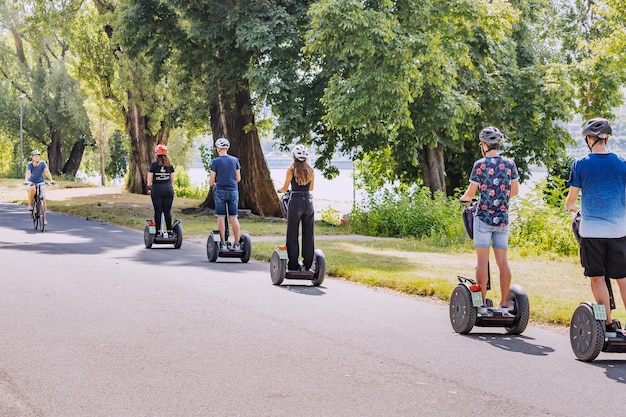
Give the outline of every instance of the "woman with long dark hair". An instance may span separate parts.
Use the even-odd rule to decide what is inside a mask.
[[[293,161],[287,170],[285,183],[277,192],[286,192],[290,190],[291,195],[288,208],[286,242],[288,257],[288,270],[296,271],[300,270],[307,271],[311,268],[314,258],[314,215],[313,198],[310,192],[314,189],[314,170],[307,161],[309,153],[307,148],[300,144],[294,147],[292,151]],[[302,227],[302,249],[303,265],[299,261],[300,250],[299,246],[299,233],[300,223]]]

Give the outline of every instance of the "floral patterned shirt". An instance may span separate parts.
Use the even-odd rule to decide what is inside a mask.
[[[512,181],[519,181],[519,174],[515,163],[510,159],[500,156],[493,156],[483,158],[475,162],[470,177],[470,182],[478,185],[480,196],[478,210],[476,215],[480,220],[489,225],[496,226],[507,226],[509,222],[508,212]]]

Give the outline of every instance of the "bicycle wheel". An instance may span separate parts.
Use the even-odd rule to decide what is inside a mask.
[[[32,205],[33,210],[31,213],[33,224],[34,229],[37,230],[39,226],[39,202],[37,198],[35,198],[33,202],[33,207]]]
[[[42,233],[43,231],[44,233],[45,225],[45,216],[44,205],[44,201],[42,198],[39,202],[39,225]]]

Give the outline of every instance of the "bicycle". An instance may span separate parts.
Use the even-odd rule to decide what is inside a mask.
[[[43,196],[42,198],[41,187],[44,185],[51,185],[55,182],[44,182],[42,183],[35,184],[35,194],[32,203],[32,209],[31,215],[33,223],[34,228],[36,231],[39,227],[43,233],[46,225],[45,214],[45,200]],[[27,182],[26,185],[33,185],[33,182]]]

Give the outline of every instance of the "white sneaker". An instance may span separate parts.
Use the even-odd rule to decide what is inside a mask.
[[[481,315],[487,315],[488,311],[487,306],[485,305],[481,305],[483,306],[478,307],[478,313]]]
[[[240,245],[239,243],[235,243],[233,249],[236,251],[241,251]]]
[[[226,244],[224,243],[223,242],[220,246],[220,251],[228,251],[228,248]]]
[[[510,316],[509,310],[509,306],[507,305],[503,306],[500,306],[500,310],[502,315],[505,316]]]

